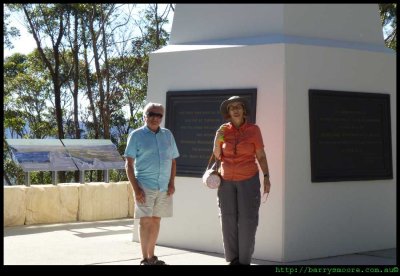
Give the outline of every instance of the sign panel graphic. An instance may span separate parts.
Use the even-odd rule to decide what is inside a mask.
[[[80,170],[98,170],[121,169],[125,168],[125,163],[123,159],[118,152],[116,147],[110,140],[100,139],[93,140],[77,139],[61,139],[62,143],[64,144],[67,151],[71,157],[73,161]]]
[[[13,160],[20,165],[24,172],[39,171],[74,171],[78,169],[75,164],[59,139],[6,139],[10,149]]]

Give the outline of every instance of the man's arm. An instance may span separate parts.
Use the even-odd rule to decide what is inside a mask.
[[[169,196],[174,194],[175,190],[174,180],[176,175],[176,160],[174,159],[172,159],[171,173],[170,180],[168,185],[168,189],[167,194]]]
[[[136,200],[141,203],[144,203],[145,201],[145,195],[143,191],[138,184],[137,180],[134,173],[134,163],[135,159],[130,157],[126,157],[125,167],[127,176],[132,186],[134,191],[135,199]]]

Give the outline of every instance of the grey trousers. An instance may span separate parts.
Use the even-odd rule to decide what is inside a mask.
[[[261,199],[259,173],[249,179],[241,181],[230,181],[222,180],[220,187],[218,189],[218,204],[220,212],[220,220],[222,228],[223,242],[226,262],[230,262],[237,258],[241,264],[250,264],[252,255],[254,251],[256,230],[258,225],[260,201]]]

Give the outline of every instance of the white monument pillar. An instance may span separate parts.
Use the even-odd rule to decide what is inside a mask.
[[[396,64],[394,51],[385,48],[377,4],[177,4],[172,29],[169,45],[151,54],[150,58],[148,100],[166,104],[166,91],[257,88],[257,107],[256,122],[261,128],[270,169],[272,188],[267,202],[261,205],[254,258],[280,262],[301,260],[396,247],[396,169],[393,174],[393,179],[331,182],[317,183],[311,181],[310,136],[308,90],[313,89],[381,93],[390,94],[391,130],[393,168],[396,168]],[[158,244],[222,253],[223,249],[215,191],[204,187],[200,178],[188,177],[177,177],[174,199],[174,217],[162,220]]]

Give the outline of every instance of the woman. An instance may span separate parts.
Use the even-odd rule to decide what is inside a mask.
[[[264,175],[263,183],[264,193],[269,193],[271,184],[269,178],[269,170],[260,129],[257,125],[247,122],[246,118],[250,111],[248,103],[245,98],[237,96],[232,96],[227,100],[223,101],[220,107],[220,112],[229,122],[220,126],[216,133],[214,141],[214,155],[221,160],[221,171],[222,181],[218,191],[218,204],[219,204],[224,248],[226,261],[233,265],[249,265],[254,251],[256,230],[258,225],[258,216],[261,197],[260,192],[260,182],[258,166],[255,160],[256,158]]]

